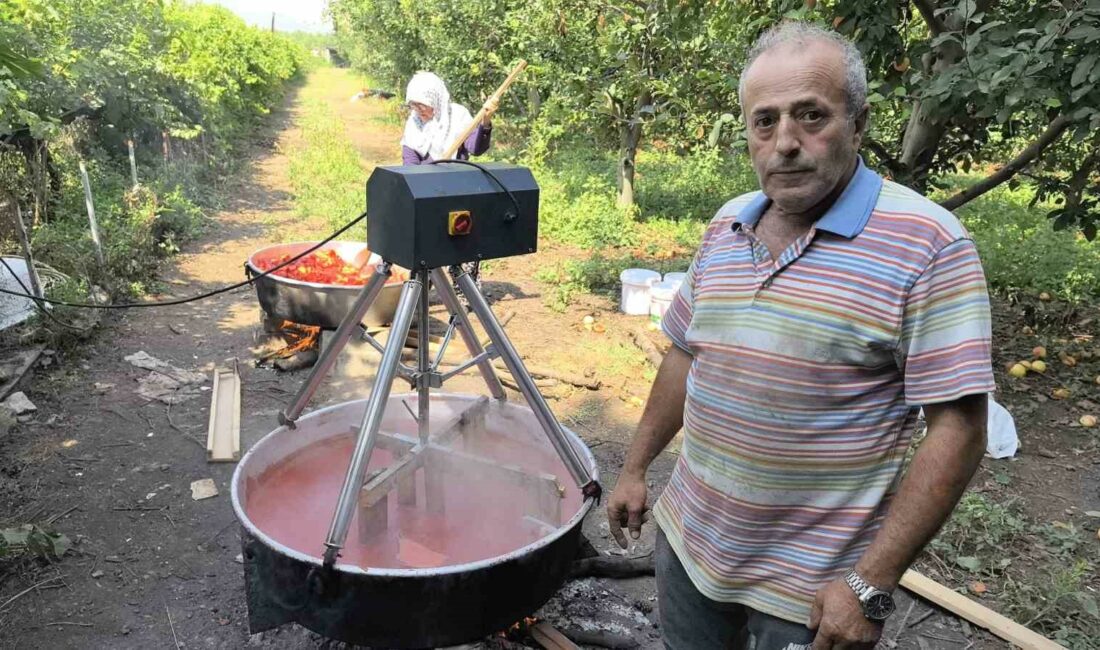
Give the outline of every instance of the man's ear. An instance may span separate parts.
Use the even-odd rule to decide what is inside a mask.
[[[866,133],[869,121],[869,116],[870,104],[865,104],[854,118],[855,134],[859,140],[857,144],[861,143],[863,137]]]

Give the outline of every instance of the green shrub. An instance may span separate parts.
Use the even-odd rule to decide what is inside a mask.
[[[1003,292],[1025,291],[1031,293],[1048,292],[1069,301],[1081,301],[1100,296],[1100,241],[1089,242],[1076,230],[1056,231],[1045,215],[1053,206],[1033,205],[1034,192],[1029,186],[1023,185],[1014,189],[999,187],[960,209],[957,213],[974,238],[991,288]]]

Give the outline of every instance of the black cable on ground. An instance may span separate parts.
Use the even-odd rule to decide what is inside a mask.
[[[368,213],[364,212],[324,239],[307,249],[270,269],[243,281],[191,297],[165,301],[143,302],[123,304],[108,304],[104,305],[88,303],[75,303],[34,296],[23,284],[21,280],[16,276],[17,281],[24,288],[25,294],[0,288],[0,293],[26,298],[35,301],[39,301],[51,304],[72,307],[94,309],[122,309],[170,306],[184,304],[201,300],[244,287],[285,267],[312,253],[342,234],[367,217]]]

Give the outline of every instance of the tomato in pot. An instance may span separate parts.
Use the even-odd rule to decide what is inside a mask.
[[[375,264],[365,264],[359,267],[350,264],[332,249],[320,249],[274,272],[273,275],[305,282],[330,285],[363,286],[375,271]],[[294,254],[285,254],[280,256],[258,261],[258,265],[261,271],[265,272],[291,259]],[[387,280],[387,284],[403,282],[409,277],[405,271],[394,269]]]

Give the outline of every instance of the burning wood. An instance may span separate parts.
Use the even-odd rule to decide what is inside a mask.
[[[320,327],[297,323],[287,320],[282,320],[278,325],[276,331],[284,342],[284,346],[264,353],[258,358],[258,363],[264,363],[276,359],[288,359],[304,351],[315,350],[319,347],[319,342],[321,331]]]

